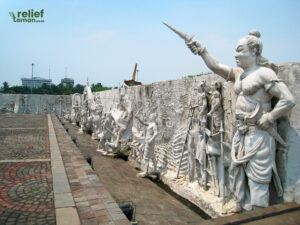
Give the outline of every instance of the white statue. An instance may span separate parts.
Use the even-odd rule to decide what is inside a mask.
[[[279,195],[282,195],[282,189],[280,180],[277,172],[275,160],[276,148],[276,141],[284,145],[284,143],[276,131],[276,120],[284,115],[292,109],[295,104],[294,98],[284,83],[276,76],[276,67],[267,60],[261,56],[263,46],[258,31],[251,31],[248,35],[240,39],[236,47],[235,59],[239,68],[234,68],[220,63],[208,53],[205,47],[198,42],[191,39],[187,39],[186,44],[194,54],[200,55],[208,67],[215,73],[227,80],[235,82],[234,90],[237,95],[236,107],[235,111],[238,128],[233,137],[231,154],[232,158],[232,163],[230,172],[231,182],[231,187],[236,199],[237,205],[231,211],[236,212],[243,208],[248,210],[260,207],[267,207],[269,204],[269,185],[273,177],[275,187]],[[279,100],[273,109],[271,106],[271,98],[275,97]],[[250,191],[248,196],[245,192]]]
[[[26,114],[28,113],[28,95],[23,95],[23,105],[24,109],[23,113]]]
[[[102,117],[101,130],[100,134],[98,134],[99,142],[98,147],[96,151],[98,151],[104,154],[107,154],[107,150],[105,144],[111,137],[111,132],[110,134],[109,129],[111,129],[111,126],[113,119],[110,113],[108,114],[104,113]],[[100,148],[100,144],[102,148],[101,150]]]
[[[223,112],[222,104],[221,95],[218,89],[220,88],[220,83],[218,82],[214,82],[211,89],[212,89],[211,98],[211,109],[207,115],[207,116],[211,118],[211,131],[212,133],[216,133],[219,132],[223,119],[223,115],[224,111]]]
[[[93,127],[92,139],[98,139],[98,135],[100,132],[101,122],[103,107],[101,104],[97,104],[96,103],[95,108],[92,121]]]
[[[157,131],[156,116],[154,113],[150,115],[150,121],[151,122],[147,123],[143,121],[136,115],[135,118],[137,118],[141,123],[142,124],[147,127],[145,142],[144,155],[143,157],[145,165],[145,172],[142,172],[137,175],[140,177],[147,177],[149,174],[149,162],[151,158],[153,165],[153,172],[156,172],[157,170],[157,165],[155,157],[154,149],[155,145],[155,139],[157,136],[158,132]]]
[[[142,161],[142,155],[144,150],[145,142],[145,134],[146,134],[144,125],[140,123],[138,119],[134,119],[133,121],[132,132],[132,136],[131,149],[132,147],[131,153],[131,157],[136,160],[136,162]],[[143,122],[145,118],[145,115],[141,118],[143,118]]]
[[[103,128],[107,130],[111,137],[111,139],[109,142],[107,138],[106,140],[105,145],[105,151],[106,149],[105,155],[113,156],[117,155],[120,151],[121,146],[121,142],[117,142],[118,126],[117,128],[116,124],[114,120],[111,122],[111,126],[113,129],[114,130],[110,130],[111,128],[105,127]]]
[[[132,118],[132,115],[133,113],[131,109],[127,109],[122,103],[120,106],[120,112],[119,116],[115,119],[116,121],[117,126],[119,127],[117,136],[116,140],[116,144],[120,142],[122,138],[123,135],[128,127],[129,124]]]
[[[91,119],[89,115],[89,111],[87,103],[87,101],[83,103],[81,110],[80,119],[81,119],[80,122],[80,128],[78,132],[78,133],[83,134],[83,133],[88,131],[90,127],[90,121]]]

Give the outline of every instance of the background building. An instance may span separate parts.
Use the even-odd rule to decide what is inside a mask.
[[[72,88],[74,85],[74,79],[70,78],[63,78],[62,80],[61,78],[61,84],[64,86],[68,86],[66,85],[71,84]]]
[[[51,79],[47,79],[39,77],[34,77],[30,78],[21,78],[22,84],[22,86],[26,86],[30,88],[34,88],[42,86],[44,84],[50,85],[52,81]]]

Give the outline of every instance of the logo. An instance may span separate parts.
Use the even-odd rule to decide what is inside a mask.
[[[29,11],[20,11],[16,12],[16,14],[13,12],[9,12],[9,13],[13,20],[13,22],[22,23],[20,22],[31,23],[43,23],[44,21],[44,9],[42,9],[39,11],[35,11],[32,9],[27,10]]]

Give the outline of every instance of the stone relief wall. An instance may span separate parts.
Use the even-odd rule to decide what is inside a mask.
[[[233,198],[230,188],[229,170],[232,160],[230,153],[233,133],[236,129],[234,111],[236,100],[232,82],[226,82],[217,75],[212,74],[193,78],[186,78],[170,81],[158,82],[147,85],[128,87],[95,93],[91,92],[88,84],[79,104],[74,107],[74,98],[81,98],[73,96],[73,112],[71,118],[79,118],[80,132],[90,132],[93,139],[99,139],[98,151],[105,155],[114,156],[121,153],[129,155],[129,159],[144,172],[137,174],[141,177],[157,175],[177,193],[193,202],[213,217],[224,215],[233,204]],[[296,106],[288,116],[281,118],[278,122],[278,133],[289,146],[285,149],[278,145],[276,156],[277,167],[283,188],[283,197],[278,197],[274,190],[274,185],[270,184],[270,204],[286,201],[293,201],[300,202],[299,189],[300,154],[297,147],[300,143],[299,134],[300,127],[297,120],[299,117],[297,109],[300,103],[296,97]],[[298,96],[299,64],[279,64],[279,76],[288,85],[294,96]],[[80,110],[74,110],[80,104]]]
[[[70,115],[71,110],[72,102],[71,96],[63,95],[41,95],[19,94],[0,94],[0,113],[8,113],[31,114],[48,114],[53,113],[57,115]]]
[[[130,160],[144,172],[137,175],[143,177],[157,175],[173,190],[200,207],[213,217],[226,215],[227,209],[234,205],[233,196],[230,190],[230,179],[229,168],[232,163],[231,150],[232,137],[236,129],[236,124],[234,111],[236,102],[236,95],[233,91],[233,83],[225,81],[217,75],[212,74],[193,78],[185,78],[176,80],[160,82],[140,86],[128,87],[101,92],[93,93],[87,83],[83,94],[75,94],[71,96],[0,94],[0,113],[54,113],[79,126],[79,132],[90,132],[92,138],[99,140],[98,151],[105,155],[114,156],[121,153],[128,155]],[[283,80],[295,97],[296,105],[288,115],[281,118],[277,121],[277,132],[287,144],[287,148],[277,143],[276,164],[283,190],[283,197],[277,197],[274,185],[270,183],[270,204],[292,201],[300,203],[300,153],[299,149],[300,141],[299,134],[300,130],[299,115],[300,104],[299,91],[300,63],[278,63],[279,69],[278,77]]]

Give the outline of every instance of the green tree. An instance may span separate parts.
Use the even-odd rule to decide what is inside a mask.
[[[9,86],[8,82],[4,81],[6,82],[3,82],[3,86],[2,89],[3,93],[7,93],[9,90]]]

